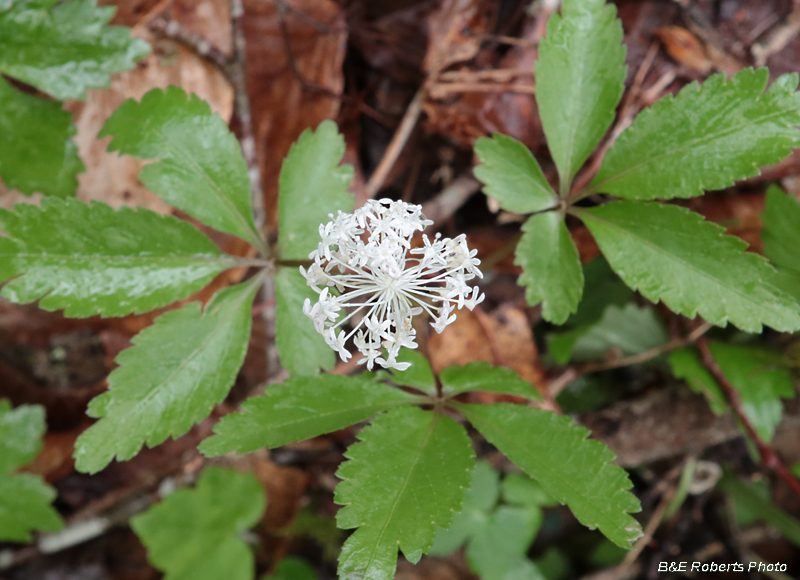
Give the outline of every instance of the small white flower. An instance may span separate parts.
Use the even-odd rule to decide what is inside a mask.
[[[354,346],[365,356],[357,362],[371,369],[376,362],[382,367],[405,370],[410,364],[396,361],[401,347],[417,348],[412,318],[424,311],[430,315],[433,328],[440,333],[457,318],[453,310],[465,307],[471,310],[485,298],[477,287],[471,288],[466,282],[482,275],[478,267],[477,250],[469,250],[464,234],[452,239],[435,236],[433,241],[423,234],[424,247],[411,249],[411,237],[433,223],[422,215],[421,206],[387,199],[369,201],[351,214],[340,213],[333,220],[319,227],[321,241],[310,257],[314,262],[307,271],[301,267],[300,272],[319,295],[316,305],[307,299],[302,308],[331,347],[346,361],[352,356],[344,344],[355,335]],[[338,328],[366,309],[348,334]],[[381,356],[381,348],[386,349],[386,358]],[[344,309],[350,312],[341,318]],[[339,295],[330,293],[334,287]]]

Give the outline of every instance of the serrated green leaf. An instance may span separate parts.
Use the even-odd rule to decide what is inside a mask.
[[[46,195],[64,197],[73,196],[77,186],[76,174],[84,170],[84,166],[77,154],[77,147],[70,138],[76,133],[75,127],[71,123],[71,115],[58,103],[22,93],[0,78],[0,176],[7,187],[16,189],[25,194],[40,192]]]
[[[602,319],[595,324],[547,338],[552,353],[559,364],[565,364],[571,360],[579,362],[601,359],[612,349],[618,349],[623,356],[631,356],[645,352],[668,342],[669,336],[660,318],[653,308],[630,303],[622,307],[612,305],[608,306]]]
[[[555,207],[558,203],[557,196],[548,183],[539,164],[524,144],[509,136],[497,133],[491,138],[480,138],[475,142],[474,151],[482,163],[474,168],[475,177],[484,184],[483,192],[500,203],[501,207],[507,211],[524,214],[536,212]]]
[[[31,538],[30,530],[45,531],[57,531],[63,527],[63,523],[58,513],[50,506],[56,495],[55,490],[44,482],[38,477],[28,474],[0,475],[0,541],[29,542]]]
[[[508,368],[500,367],[492,367],[488,362],[473,362],[463,366],[454,365],[444,369],[440,375],[444,394],[451,396],[470,391],[481,391],[499,394],[514,395],[537,401],[543,400],[542,396],[536,388],[528,382],[520,378],[516,372]]]
[[[693,391],[704,395],[712,411],[718,415],[728,411],[728,405],[724,395],[710,372],[704,367],[696,350],[692,348],[682,348],[672,352],[669,357],[669,361],[673,374],[677,378],[684,379]]]
[[[315,330],[313,322],[301,313],[305,299],[316,302],[318,294],[308,286],[306,280],[297,269],[289,267],[280,267],[275,277],[275,287],[277,300],[276,321],[276,344],[280,357],[281,365],[293,376],[311,376],[319,374],[320,370],[332,370],[337,362],[335,352],[327,345],[322,335]]]
[[[75,451],[76,467],[79,471],[93,473],[101,470],[114,458],[125,461],[136,455],[144,443],[153,448],[171,436],[176,438],[184,434],[196,423],[206,418],[217,404],[221,403],[227,395],[243,362],[250,336],[252,301],[261,281],[259,276],[246,283],[224,289],[218,292],[202,312],[200,302],[193,302],[161,315],[155,322],[132,339],[134,346],[122,352],[115,360],[120,366],[108,376],[109,389],[98,404],[91,407],[92,414],[101,419],[78,438]]]
[[[202,443],[199,448],[206,456],[216,456],[231,452],[246,453],[265,447],[275,448],[291,442],[307,439],[344,428],[392,408],[413,403],[417,398],[398,389],[360,377],[346,377],[334,375],[322,375],[314,377],[292,377],[282,384],[269,386],[265,395],[252,397],[243,403],[241,412],[226,415],[214,428],[215,435]]]
[[[0,475],[6,474],[17,469],[34,459],[41,446],[41,438],[45,431],[44,408],[40,406],[22,405],[12,410],[9,401],[0,398]]]
[[[517,282],[526,287],[526,301],[533,306],[542,302],[542,314],[545,319],[556,324],[562,324],[567,320],[570,314],[576,312],[583,293],[584,279],[577,249],[565,224],[563,217],[557,212],[545,212],[530,217],[522,227],[523,235],[516,249],[515,263],[524,269]]]
[[[395,369],[390,369],[393,376],[393,382],[399,385],[411,387],[431,395],[436,395],[436,380],[429,362],[423,354],[416,350],[404,348],[396,358],[397,362],[407,362],[411,364],[409,368],[403,371]]]
[[[41,438],[45,431],[44,407],[23,405],[12,410],[9,401],[0,399],[0,541],[27,542],[31,540],[31,530],[48,531],[56,531],[63,525],[60,517],[50,504],[56,496],[56,492],[38,477],[27,474],[14,475],[10,473],[33,460],[41,447]]]
[[[677,97],[667,96],[639,114],[606,154],[601,168],[590,186],[592,190],[632,199],[666,199],[676,197],[686,198],[701,195],[706,190],[720,189],[733,185],[734,181],[759,175],[759,167],[776,163],[791,153],[792,148],[800,146],[800,94],[795,93],[799,76],[795,73],[782,76],[765,92],[769,76],[768,69],[744,69],[727,81],[724,73],[713,75],[702,85],[692,83],[683,88]]]
[[[87,204],[71,199],[44,198],[40,206],[17,204],[12,211],[0,210],[0,228],[7,236],[0,238],[0,282],[8,280],[0,294],[15,303],[29,303],[39,299],[39,306],[46,310],[65,309],[66,316],[81,317],[94,315],[115,316],[148,311],[171,303],[201,289],[217,274],[237,264],[235,258],[225,255],[204,235],[191,225],[174,217],[160,215],[144,209],[121,208],[117,210],[98,202]]]
[[[616,107],[622,95],[626,75],[625,48],[622,43],[623,31],[614,6],[605,4],[605,0],[564,0],[561,15],[553,14],[548,23],[547,34],[540,44],[539,57],[536,63],[536,97],[548,146],[558,169],[564,192],[577,171],[590,155],[613,121]]]
[[[436,526],[447,527],[455,511],[460,509],[475,463],[471,442],[464,428],[444,415],[411,407],[400,407],[378,417],[359,434],[360,442],[350,447],[345,455],[349,459],[340,468],[336,475],[342,479],[335,492],[335,501],[344,507],[337,514],[337,523],[342,529],[359,528],[345,543],[340,557],[339,572],[341,580],[393,580],[395,572],[398,546],[413,564],[432,546]]]
[[[793,380],[787,370],[778,366],[775,355],[755,347],[734,345],[722,343],[709,343],[709,348],[726,377],[741,396],[742,410],[761,437],[767,442],[771,441],[777,426],[782,419],[783,409],[781,398],[792,398],[795,393]]]
[[[778,271],[772,282],[776,286],[800,302],[800,231],[797,226],[800,222],[800,203],[794,197],[787,195],[778,187],[773,185],[767,191],[765,208],[761,215],[764,226],[761,235],[764,245],[764,254],[778,267]]]
[[[463,414],[484,437],[524,471],[539,482],[547,493],[560,502],[568,505],[578,520],[587,527],[600,529],[611,541],[624,548],[631,548],[634,541],[641,536],[641,526],[628,514],[641,510],[637,498],[628,491],[632,485],[625,471],[612,463],[615,455],[601,442],[587,439],[588,430],[574,424],[569,417],[535,408],[502,403],[486,405],[454,404],[455,408]]]
[[[209,104],[195,95],[188,95],[179,87],[171,86],[165,90],[155,89],[145,94],[141,101],[127,100],[109,118],[98,137],[114,135],[109,150],[157,162],[146,165],[138,176],[144,185],[167,202],[215,229],[240,237],[263,251],[264,245],[254,223],[248,170],[238,141],[219,115],[212,113]]]
[[[146,512],[131,519],[131,526],[147,549],[149,562],[166,573],[164,580],[252,580],[255,572],[254,558],[251,550],[241,537],[242,533],[255,525],[263,514],[266,504],[263,488],[253,474],[208,466],[200,477],[195,488],[178,490]]]
[[[351,165],[340,165],[345,151],[345,142],[333,121],[323,121],[315,132],[310,129],[305,130],[292,146],[284,160],[279,180],[279,241],[278,246],[282,260],[306,260],[310,252],[318,247],[320,225],[329,221],[328,213],[336,215],[338,210],[349,213],[354,209],[355,197],[346,191],[355,174]]]
[[[675,312],[691,318],[699,314],[710,323],[723,326],[730,322],[745,331],[759,333],[763,323],[781,331],[793,331],[800,328],[800,308],[795,300],[770,284],[775,272],[764,258],[744,250],[748,245],[739,238],[725,235],[722,227],[706,221],[698,214],[674,205],[620,201],[576,212],[590,230],[613,269],[628,285],[652,301],[662,301]]]
[[[54,0],[16,0],[0,7],[0,72],[32,85],[58,99],[86,99],[86,88],[104,88],[110,85],[109,74],[133,69],[135,61],[150,53],[148,42],[130,37],[130,29],[106,25],[115,13],[115,7],[97,7],[95,0],[73,0],[58,3]]]

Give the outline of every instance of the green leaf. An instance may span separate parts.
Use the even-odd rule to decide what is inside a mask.
[[[132,70],[136,61],[150,52],[149,44],[142,40],[131,38],[129,29],[116,26],[106,26],[116,10],[112,7],[97,7],[95,0],[74,0],[56,3],[56,0],[16,0],[0,5],[0,71],[10,76],[36,87],[58,99],[86,99],[86,88],[102,88],[110,86],[109,74]]]
[[[566,333],[549,338],[550,349],[559,364],[565,364],[571,360],[581,362],[603,358],[612,349],[618,349],[623,356],[631,356],[645,352],[668,342],[669,336],[660,318],[653,308],[630,303],[622,307],[611,305],[607,308],[602,319],[595,324]]]
[[[393,381],[399,385],[411,387],[431,395],[436,395],[436,381],[430,364],[423,354],[415,350],[404,348],[396,358],[397,362],[407,362],[412,363],[410,367],[403,371],[392,369]]]
[[[563,324],[571,313],[576,312],[583,293],[584,279],[577,249],[561,215],[557,212],[545,212],[530,217],[522,227],[523,235],[516,249],[515,264],[521,266],[523,270],[517,283],[526,287],[526,301],[533,306],[542,302],[542,314],[545,319],[556,324]]]
[[[730,495],[737,509],[741,509],[756,515],[758,520],[764,521],[776,529],[788,540],[800,548],[800,521],[788,515],[785,511],[774,504],[767,498],[763,498],[753,487],[744,484],[731,474],[725,474],[718,483],[719,488]]]
[[[41,438],[45,431],[45,425],[44,408],[40,406],[21,405],[12,411],[9,401],[0,398],[0,475],[6,474],[19,468],[33,460],[36,456],[41,446]]]
[[[463,366],[450,366],[443,370],[440,375],[444,394],[451,396],[470,391],[481,391],[499,394],[514,395],[537,401],[543,400],[542,396],[534,386],[519,377],[515,371],[502,367],[492,367],[488,362],[473,362]]]
[[[718,415],[727,411],[729,407],[722,391],[709,371],[704,367],[696,350],[692,348],[683,348],[674,351],[670,354],[669,361],[673,374],[677,378],[684,379],[694,392],[703,394],[713,412]]]
[[[263,489],[253,474],[214,467],[207,467],[194,488],[178,490],[146,512],[131,519],[131,526],[147,549],[149,562],[166,573],[164,580],[253,580],[255,569],[254,557],[251,550],[240,535],[256,524],[263,514],[266,503]]]
[[[539,506],[548,507],[559,505],[544,490],[540,484],[534,480],[522,474],[516,473],[512,473],[505,476],[503,483],[503,498],[508,503],[526,506],[541,507]]]
[[[216,456],[231,452],[246,453],[265,447],[276,448],[291,442],[307,439],[344,428],[367,419],[386,410],[415,402],[417,398],[398,389],[358,377],[346,377],[334,375],[323,375],[314,377],[292,377],[282,384],[269,386],[265,395],[252,397],[243,403],[242,411],[225,416],[214,428],[215,435],[202,443],[199,448],[206,456]]]
[[[344,529],[359,528],[345,543],[340,557],[339,572],[341,580],[393,580],[395,572],[398,546],[412,563],[416,563],[433,543],[436,526],[447,527],[455,511],[459,510],[475,463],[471,442],[464,428],[444,415],[411,407],[401,407],[380,416],[359,433],[360,442],[350,447],[345,455],[349,460],[342,465],[336,475],[342,479],[335,492],[335,501],[344,507],[337,514],[338,526]]]
[[[609,305],[623,306],[632,301],[634,293],[614,272],[610,267],[606,259],[602,255],[583,265],[583,270],[585,282],[584,286],[592,290],[583,296],[576,313],[569,317],[567,324],[574,326],[587,326],[600,321]]]
[[[558,202],[557,197],[548,183],[539,164],[525,145],[510,136],[496,133],[492,138],[479,138],[475,143],[474,152],[482,163],[474,168],[474,175],[484,184],[483,192],[500,203],[501,207],[507,211],[524,214],[536,212],[555,207]]]
[[[70,138],[77,132],[71,122],[71,115],[63,110],[59,103],[35,97],[18,91],[0,77],[0,174],[6,186],[27,194],[38,192],[59,197],[73,196],[77,185],[76,174],[84,170],[84,166],[77,154],[77,147]]]
[[[40,206],[17,204],[12,212],[0,209],[0,228],[7,236],[0,238],[0,282],[8,280],[1,292],[2,296],[16,303],[29,303],[40,299],[39,306],[46,310],[65,309],[66,316],[83,317],[94,315],[117,316],[148,311],[171,303],[201,289],[217,274],[237,264],[235,258],[225,255],[204,235],[193,226],[174,217],[160,215],[144,209],[121,208],[117,210],[98,202],[87,204],[71,199],[44,198]]]
[[[250,282],[220,290],[202,312],[200,302],[193,302],[161,315],[155,322],[132,339],[134,346],[122,352],[115,360],[120,366],[108,376],[109,391],[90,404],[89,415],[101,419],[81,435],[76,442],[76,469],[94,474],[104,468],[112,459],[127,460],[136,455],[145,442],[151,448],[171,436],[176,438],[184,434],[196,423],[206,418],[217,404],[221,403],[227,395],[243,362],[250,336],[252,300],[261,282],[261,277],[255,277]]]
[[[507,404],[476,405],[454,404],[455,408],[463,414],[484,437],[524,471],[539,482],[547,493],[560,502],[568,505],[578,520],[587,527],[600,529],[611,541],[624,548],[630,548],[635,540],[641,536],[641,526],[628,513],[640,511],[638,499],[627,490],[632,486],[625,471],[612,463],[615,455],[601,442],[586,439],[589,430],[573,424],[569,417],[530,407]]]
[[[613,5],[606,5],[604,0],[564,0],[561,17],[556,14],[550,17],[546,36],[539,46],[539,58],[536,64],[536,97],[548,145],[561,177],[562,191],[566,190],[574,175],[590,155],[613,121],[616,107],[623,93],[626,70],[622,27]]]
[[[764,253],[779,269],[772,283],[776,286],[800,302],[800,232],[796,226],[800,221],[800,203],[794,197],[787,195],[778,187],[773,185],[767,191],[765,208],[761,215],[764,226],[761,235],[764,245]]]
[[[38,477],[28,474],[18,475],[0,475],[0,541],[28,542],[32,540],[30,530],[45,531],[57,531],[63,527],[63,523],[57,512],[50,505],[57,495],[55,490]]]
[[[535,580],[537,571],[525,555],[539,528],[543,518],[541,510],[531,507],[501,506],[487,518],[485,525],[478,527],[468,545],[466,555],[471,568],[475,572],[484,580]],[[529,572],[529,575],[521,575],[522,572]]]
[[[652,301],[662,301],[675,312],[691,318],[699,314],[710,323],[723,326],[730,322],[748,332],[761,333],[762,323],[781,331],[793,331],[800,328],[800,308],[792,298],[770,284],[774,271],[764,258],[744,250],[748,245],[739,238],[725,235],[722,227],[706,221],[698,214],[674,205],[620,201],[576,212],[590,230],[611,266],[628,285]]]
[[[109,119],[98,137],[114,135],[109,150],[157,162],[146,165],[138,177],[146,187],[163,198],[167,202],[215,229],[240,237],[263,251],[264,245],[254,223],[248,170],[238,141],[219,115],[212,112],[208,104],[195,95],[188,95],[179,87],[171,86],[165,90],[155,89],[145,94],[141,101],[126,100]]]
[[[701,86],[695,82],[685,86],[674,99],[670,94],[638,115],[631,126],[623,132],[605,156],[602,166],[589,189],[631,199],[684,198],[702,195],[705,190],[720,189],[733,185],[734,181],[760,175],[758,167],[776,163],[791,153],[792,147],[800,147],[800,96],[795,91],[799,76],[795,73],[782,76],[765,92],[769,76],[768,69],[744,69],[727,81],[724,73],[713,75]]]
[[[275,574],[269,576],[265,576],[263,580],[317,580],[318,576],[312,567],[306,561],[293,557],[286,557],[281,560],[276,569]]]
[[[328,213],[336,215],[337,211],[350,212],[354,209],[354,195],[345,192],[355,174],[351,165],[340,165],[345,151],[345,142],[333,121],[323,121],[315,132],[310,129],[305,130],[292,146],[284,160],[279,180],[279,249],[282,260],[307,260],[310,252],[318,247],[320,225],[329,221]]]
[[[282,366],[293,376],[310,376],[319,374],[320,370],[332,370],[336,363],[336,354],[326,343],[322,335],[315,330],[313,322],[302,314],[303,303],[307,298],[316,303],[318,295],[307,284],[306,280],[295,267],[280,267],[275,276],[275,285],[277,301],[276,322],[276,343]]]
[[[41,447],[41,438],[45,431],[44,412],[43,407],[22,405],[12,410],[8,401],[0,399],[0,541],[27,542],[31,540],[31,530],[48,531],[55,531],[61,528],[63,524],[60,517],[50,504],[56,496],[55,490],[43,482],[39,477],[27,474],[14,475],[10,473],[33,460]]]
[[[712,354],[730,383],[740,393],[743,411],[761,437],[767,442],[771,441],[777,426],[780,422],[783,414],[782,398],[792,398],[795,393],[794,383],[788,371],[777,366],[777,357],[773,354],[758,348],[720,343],[709,343]]]

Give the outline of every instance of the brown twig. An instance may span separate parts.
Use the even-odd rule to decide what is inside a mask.
[[[792,475],[775,452],[760,436],[744,412],[740,395],[727,378],[714,357],[705,338],[700,338],[697,342],[697,347],[700,352],[703,365],[709,370],[724,393],[739,420],[758,449],[762,464],[766,468],[774,472],[800,497],[800,481]]]

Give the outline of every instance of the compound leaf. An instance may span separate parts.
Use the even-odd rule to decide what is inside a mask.
[[[22,405],[12,410],[7,400],[0,400],[0,541],[27,542],[31,540],[31,530],[56,531],[63,525],[60,517],[50,504],[56,496],[56,492],[38,477],[28,474],[12,474],[11,472],[33,460],[41,447],[41,438],[45,430],[44,411],[42,407]]]
[[[264,492],[260,484],[253,474],[209,466],[203,473],[194,489],[180,489],[146,512],[131,519],[131,525],[147,549],[149,562],[166,573],[165,580],[253,580],[255,569],[255,561],[251,550],[240,535],[256,524],[263,514],[266,504]]]
[[[393,376],[393,382],[399,385],[411,387],[431,395],[436,395],[436,380],[433,371],[427,358],[420,352],[416,350],[404,348],[396,358],[397,362],[407,362],[412,364],[408,369],[402,371],[395,369],[390,370]]]
[[[614,119],[616,107],[622,95],[626,73],[622,26],[616,15],[616,8],[602,0],[564,0],[561,16],[554,14],[548,24],[547,34],[540,44],[538,60],[536,64],[536,97],[548,146],[558,169],[563,190],[586,160],[605,133]]]
[[[81,435],[76,442],[76,466],[79,471],[93,473],[101,470],[114,458],[125,461],[137,454],[143,444],[152,447],[161,443],[171,436],[176,438],[184,434],[196,423],[207,417],[214,406],[222,402],[227,395],[243,362],[250,336],[252,301],[262,278],[256,277],[251,281],[219,291],[202,312],[200,302],[193,302],[161,315],[154,323],[133,338],[133,347],[122,352],[115,361],[121,365],[108,376],[109,391],[90,404],[89,413],[100,420]]]
[[[117,210],[98,202],[88,204],[72,199],[48,198],[43,199],[41,205],[17,204],[12,211],[0,210],[0,228],[7,237],[0,237],[0,282],[8,280],[0,294],[15,303],[29,303],[40,299],[39,306],[47,310],[65,309],[66,316],[81,317],[94,315],[115,316],[149,311],[181,299],[205,286],[214,276],[236,264],[235,259],[222,253],[210,240],[193,226],[174,217],[160,215],[144,209],[121,208]]]
[[[337,513],[337,523],[342,529],[359,528],[345,543],[339,561],[339,572],[341,580],[392,580],[395,574],[398,546],[412,563],[416,563],[433,544],[436,526],[447,527],[455,511],[460,509],[475,463],[471,442],[464,428],[444,415],[411,407],[401,407],[378,417],[359,433],[360,442],[350,447],[345,455],[349,460],[342,465],[336,475],[344,480],[336,488],[335,501],[344,507]]]
[[[781,331],[793,331],[800,328],[800,308],[795,300],[771,285],[774,270],[763,257],[744,251],[748,244],[738,238],[725,235],[722,227],[706,221],[698,214],[674,205],[620,201],[576,212],[588,227],[614,271],[632,288],[654,302],[661,301],[675,312],[693,318],[698,314],[713,324],[724,326],[729,322],[748,332],[760,333],[763,323]]]
[[[195,95],[188,95],[179,87],[171,86],[164,90],[155,89],[145,94],[141,101],[127,100],[110,117],[99,136],[115,136],[108,149],[155,162],[145,166],[137,177],[152,191],[160,196],[167,202],[215,229],[240,237],[263,251],[264,245],[254,223],[248,170],[238,141],[219,115],[212,112],[208,104]]]
[[[742,410],[761,437],[767,442],[771,441],[777,426],[782,418],[784,408],[780,398],[792,398],[795,393],[794,384],[791,376],[786,370],[778,366],[775,355],[758,348],[720,343],[709,343],[710,350],[726,377],[741,396]]]
[[[340,165],[345,149],[345,142],[333,121],[323,121],[315,132],[310,129],[304,131],[290,149],[284,160],[279,180],[279,249],[282,260],[304,260],[318,246],[320,225],[328,221],[328,214],[336,215],[337,211],[350,212],[354,206],[354,196],[345,191],[355,175],[351,165]]]
[[[795,73],[782,76],[765,92],[769,76],[768,69],[744,69],[727,81],[724,72],[712,76],[702,85],[692,83],[683,88],[677,97],[667,96],[638,115],[631,126],[623,132],[605,156],[601,169],[589,187],[593,190],[631,199],[684,198],[702,195],[704,190],[726,188],[738,180],[759,175],[758,166],[774,164],[790,154],[793,147],[800,147],[800,94],[795,93],[799,76]]]
[[[322,335],[315,330],[313,322],[302,314],[303,304],[306,298],[316,303],[318,294],[308,286],[306,280],[295,267],[280,267],[275,277],[275,285],[277,301],[276,322],[276,343],[282,366],[293,376],[299,375],[308,376],[319,374],[320,369],[330,370],[336,365],[336,353],[326,344]]]
[[[534,564],[527,559],[526,554],[543,520],[543,515],[540,509],[531,507],[501,506],[491,513],[484,524],[476,529],[473,537],[466,550],[467,559],[472,570],[485,580],[503,580],[520,579],[533,580],[542,577],[535,568]]]
[[[548,183],[539,164],[525,145],[512,137],[501,134],[494,134],[492,138],[479,138],[475,143],[474,152],[482,163],[474,168],[474,174],[484,185],[484,193],[498,202],[507,211],[526,214],[552,208],[557,205],[557,197]]]
[[[58,3],[54,0],[16,0],[0,4],[0,71],[10,76],[36,87],[58,99],[86,99],[86,88],[104,88],[110,85],[109,74],[132,70],[136,61],[150,52],[149,44],[143,40],[131,38],[129,28],[106,25],[116,10],[112,7],[98,7],[95,0],[74,0]]]
[[[395,388],[360,377],[345,377],[334,375],[323,375],[314,377],[293,377],[281,384],[269,386],[265,395],[252,397],[243,403],[241,412],[226,415],[214,428],[214,436],[204,441],[199,448],[207,456],[216,456],[231,452],[248,453],[264,447],[274,448],[296,441],[303,440],[350,426],[389,409],[415,401],[415,397]]]
[[[0,175],[7,187],[16,189],[25,194],[40,193],[64,198],[73,195],[77,186],[76,174],[85,169],[77,153],[77,147],[70,138],[76,131],[71,122],[71,115],[58,103],[22,93],[0,78],[0,167]]]
[[[563,324],[571,313],[576,312],[583,293],[584,279],[577,249],[565,224],[563,217],[557,212],[545,212],[530,217],[522,227],[523,235],[516,249],[515,264],[521,266],[523,270],[517,283],[526,287],[526,300],[531,306],[542,302],[542,314],[545,319],[556,324]]]
[[[526,473],[539,482],[548,494],[563,504],[567,504],[580,522],[591,528],[597,528],[619,547],[631,548],[633,543],[641,534],[641,526],[628,514],[640,510],[638,499],[627,490],[632,486],[625,471],[612,463],[615,455],[601,442],[586,439],[589,430],[573,424],[569,417],[530,407],[502,403],[485,405],[456,404],[456,408],[494,445]]]
[[[444,394],[451,396],[470,391],[481,391],[498,394],[514,395],[537,401],[543,400],[542,396],[532,384],[520,378],[516,372],[508,368],[500,367],[492,367],[488,362],[472,362],[462,366],[455,365],[445,368],[440,375]]]

